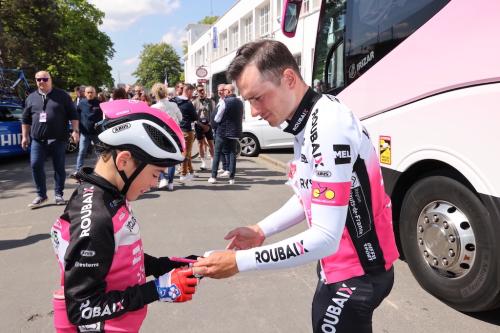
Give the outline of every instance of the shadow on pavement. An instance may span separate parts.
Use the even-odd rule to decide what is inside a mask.
[[[15,191],[25,189],[31,189],[34,194],[35,192],[35,185],[32,178],[29,155],[23,155],[0,160],[0,198],[11,198],[16,196],[16,193],[9,193],[9,191]],[[72,153],[66,155],[65,167],[67,176],[66,181],[66,190],[71,192],[74,187],[69,176],[74,170],[77,154]],[[45,162],[45,169],[47,186],[47,190],[49,193],[53,191],[54,185],[54,175],[51,156],[48,156]],[[85,165],[93,165],[95,159],[91,158],[86,158]]]
[[[50,234],[46,233],[47,234],[40,234],[32,235],[26,238],[18,240],[1,240],[0,243],[0,251],[5,250],[26,246],[36,243],[36,242],[50,238]]]
[[[495,325],[500,326],[500,308],[494,310],[476,313],[463,313],[466,315],[479,320]]]

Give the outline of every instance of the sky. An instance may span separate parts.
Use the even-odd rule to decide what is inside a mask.
[[[132,74],[135,70],[139,62],[139,57],[144,44],[165,42],[173,46],[181,57],[182,55],[182,40],[186,39],[186,26],[191,23],[196,23],[206,16],[223,16],[238,0],[87,0],[106,14],[100,30],[108,34],[114,44],[115,54],[113,58],[109,63],[112,68],[112,73],[115,83],[133,83],[137,80]]]

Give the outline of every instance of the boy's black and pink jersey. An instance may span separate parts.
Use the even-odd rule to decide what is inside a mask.
[[[61,285],[64,289],[65,304],[68,318],[71,323],[83,328],[89,325],[100,330],[118,330],[125,327],[127,331],[138,331],[146,315],[147,304],[159,299],[154,281],[146,282],[146,276],[153,275],[158,276],[167,272],[170,268],[163,262],[169,258],[155,258],[144,253],[138,224],[126,200],[114,186],[99,176],[92,173],[92,169],[85,169],[77,175],[83,181],[73,194],[62,216],[56,221],[51,230],[52,240],[61,271]]]
[[[325,283],[333,283],[369,273],[383,272],[390,269],[398,256],[393,230],[390,199],[385,192],[377,155],[366,131],[356,117],[333,96],[317,94],[309,88],[285,130],[295,135],[294,158],[289,164],[288,183],[296,193],[283,207],[258,224],[266,236],[270,236],[306,219],[309,229],[280,242],[251,249],[236,252],[237,265],[240,271],[291,267],[320,259],[322,271],[322,278]]]

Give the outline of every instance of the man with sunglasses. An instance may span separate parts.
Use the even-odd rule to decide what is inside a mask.
[[[69,133],[69,121],[71,121],[73,131],[71,135],[76,144],[79,140],[79,126],[78,115],[71,97],[63,90],[53,87],[50,74],[46,71],[38,71],[35,76],[36,83],[38,88],[27,97],[22,118],[22,149],[27,149],[31,141],[30,162],[34,181],[36,186],[37,196],[28,206],[33,209],[43,204],[47,199],[46,177],[44,167],[46,156],[51,155],[54,167],[55,193],[54,203],[58,205],[64,205],[63,192],[66,175],[65,170],[65,151]]]
[[[210,122],[215,105],[214,101],[206,96],[206,91],[203,85],[199,84],[197,87],[198,97],[192,101],[197,112],[198,120],[195,124],[195,133],[198,143],[201,162],[200,170],[206,170],[205,154],[206,146],[207,144],[211,156],[214,157],[214,140],[212,128]]]

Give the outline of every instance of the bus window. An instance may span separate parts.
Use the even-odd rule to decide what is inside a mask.
[[[346,17],[347,23],[345,31],[346,41],[346,66],[348,73],[347,84],[349,84],[366,71],[426,22],[450,1],[448,0],[394,0],[390,1],[384,0],[353,0],[348,2]]]
[[[339,1],[327,1],[321,16],[320,23],[318,30],[318,36],[315,51],[315,58],[313,72],[313,81],[322,92],[342,89],[344,85],[344,36],[345,6],[346,0]]]

